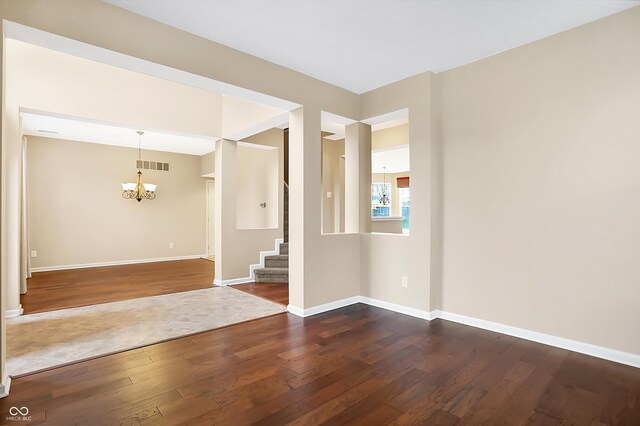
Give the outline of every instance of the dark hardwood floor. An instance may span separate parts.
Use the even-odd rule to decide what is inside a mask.
[[[203,259],[185,260],[149,263],[34,273],[28,281],[28,293],[21,296],[22,306],[26,314],[125,300],[143,297],[175,293],[212,287],[214,275],[214,262]]]
[[[285,305],[288,305],[288,283],[248,283],[246,284],[239,284],[231,286],[234,288],[254,295],[271,301]]]
[[[6,420],[10,407],[28,407],[33,423],[61,425],[128,424],[242,425],[327,424],[385,425],[419,422],[431,425],[468,424],[517,425],[521,424],[640,425],[640,369],[634,368],[511,337],[440,320],[430,322],[359,304],[304,319],[286,313],[19,378],[12,383],[10,397],[0,400],[1,422],[17,424]]]

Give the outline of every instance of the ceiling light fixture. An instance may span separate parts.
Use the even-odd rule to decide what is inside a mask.
[[[382,186],[380,195],[379,200],[380,204],[384,206],[388,205],[390,201],[390,195],[387,190],[386,183],[386,166],[384,166],[383,169],[383,186]]]
[[[156,198],[155,192],[157,185],[149,183],[142,183],[142,174],[141,170],[142,166],[141,153],[141,139],[144,132],[142,131],[136,131],[139,136],[138,164],[138,170],[136,179],[136,183],[122,183],[122,188],[123,190],[122,197],[126,199],[135,199],[139,202],[143,199],[147,199],[152,200]]]

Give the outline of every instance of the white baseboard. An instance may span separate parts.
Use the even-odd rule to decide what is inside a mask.
[[[277,255],[279,252],[279,245],[284,242],[284,239],[274,239],[274,250],[270,251],[260,251],[260,264],[251,264],[249,267],[249,276],[251,277],[251,281],[254,282],[255,280],[255,276],[254,272],[256,269],[260,269],[265,267],[265,260],[266,256],[273,255]]]
[[[251,277],[244,277],[246,278],[241,278],[225,280],[214,279],[214,283],[213,281],[214,286],[230,286],[238,284],[242,284],[247,283],[254,282],[254,279]]]
[[[631,366],[640,368],[640,355],[621,351],[573,340],[534,331],[475,318],[447,312],[439,311],[433,311],[434,317],[491,331],[524,339],[572,351]]]
[[[384,301],[363,296],[359,296],[359,302],[372,306],[396,312],[426,320],[431,320],[435,318],[432,312],[427,311],[396,304]]]
[[[302,317],[306,317],[315,315],[350,305],[360,302],[360,295],[351,297],[320,305],[305,309],[294,306],[290,304],[288,305],[287,310],[291,313],[298,316]]]
[[[6,374],[2,377],[2,381],[0,384],[0,398],[3,398],[9,395],[9,393],[11,382],[11,378],[8,374],[4,373]]]
[[[299,317],[305,317],[304,309],[297,307],[293,305],[289,304],[287,307],[287,311]]]
[[[322,313],[357,303],[362,303],[396,312],[425,320],[433,320],[437,318],[487,330],[524,339],[619,363],[640,368],[640,354],[635,354],[564,338],[534,331],[461,315],[437,310],[429,312],[363,296],[356,296],[304,309],[291,305],[287,308],[290,313],[302,317],[306,317]]]
[[[18,317],[22,315],[24,311],[21,304],[20,304],[18,309],[9,310],[5,310],[5,318],[11,318]]]
[[[142,259],[134,260],[114,261],[78,264],[68,265],[48,266],[31,268],[31,272],[43,272],[63,270],[77,269],[92,268],[96,267],[113,266],[135,264],[159,262],[194,259],[198,259],[207,256],[201,254],[199,255],[193,255],[170,257]]]
[[[354,296],[352,297],[343,299],[305,309],[300,308],[292,305],[288,305],[289,312],[298,316],[304,317],[311,316],[357,303],[362,303],[419,318],[427,320],[434,319],[430,312],[408,307],[387,302],[380,300],[362,296]]]

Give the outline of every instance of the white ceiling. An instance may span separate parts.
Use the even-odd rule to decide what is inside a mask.
[[[221,0],[211,1],[189,0],[104,0],[109,3],[262,58],[355,92],[362,93],[392,82],[429,70],[440,72],[552,35],[638,5],[640,1],[596,0],[569,0],[553,1],[531,0],[433,0],[429,1],[413,0],[310,0],[302,1],[280,0]]]
[[[410,171],[410,156],[409,145],[400,145],[395,147],[374,151],[372,153],[372,173],[397,173]]]
[[[33,113],[21,112],[23,133],[27,135],[94,143],[133,148],[138,148],[138,135],[136,131],[145,129],[136,129],[124,126],[65,117]],[[203,155],[215,150],[214,139],[205,137],[181,135],[150,131],[146,131],[142,137],[142,149],[196,155]]]

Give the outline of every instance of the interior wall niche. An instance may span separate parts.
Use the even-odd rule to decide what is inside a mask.
[[[371,232],[376,233],[408,234],[410,227],[411,196],[410,191],[410,167],[409,126],[407,118],[401,118],[372,125],[372,137],[371,141],[372,153],[371,219],[372,221]]]
[[[321,233],[326,234],[336,234],[345,232],[345,205],[346,201],[345,180],[345,148],[346,126],[355,122],[354,121],[331,113],[323,111],[321,115],[321,148],[322,152],[321,161],[321,203],[322,207],[321,224]]]
[[[326,234],[339,233],[345,233],[345,138],[335,139],[331,138],[329,134],[323,132],[322,147],[322,233]]]
[[[279,150],[275,147],[239,143],[237,149],[237,174],[236,178],[237,208],[237,229],[271,229],[278,228],[279,182]]]

